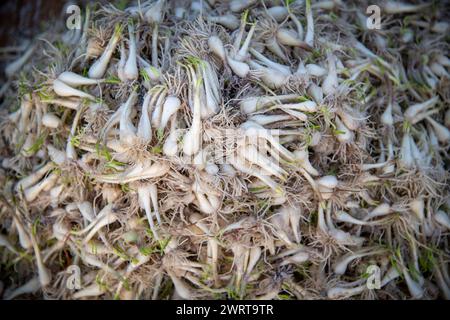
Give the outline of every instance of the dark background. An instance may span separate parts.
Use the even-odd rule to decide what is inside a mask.
[[[57,18],[63,14],[63,9],[68,0],[0,0],[0,47],[19,44],[21,39],[30,38],[38,33],[43,26],[44,22]],[[80,4],[87,1],[72,1],[71,2]]]
[[[24,44],[24,41],[31,40],[41,33],[57,26],[63,26],[68,16],[65,11],[68,4],[75,4],[80,6],[83,15],[86,4],[90,4],[99,3],[103,4],[110,3],[128,3],[132,0],[116,0],[112,1],[100,0],[0,0],[0,87],[6,81],[4,71],[6,65],[20,56],[17,51],[4,51],[3,48],[8,47],[16,47]]]

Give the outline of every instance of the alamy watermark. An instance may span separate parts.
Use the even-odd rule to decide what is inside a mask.
[[[75,5],[69,5],[66,9],[66,14],[70,16],[66,19],[66,27],[70,30],[81,30],[82,26],[81,14],[81,10],[79,6]]]
[[[80,30],[82,27],[81,8],[76,5],[69,5],[66,9],[66,14],[69,15],[66,21],[66,27],[70,30],[76,30],[74,29]],[[366,14],[370,16],[368,16],[366,22],[366,27],[370,30],[381,30],[381,8],[377,5],[369,5],[366,9]]]
[[[375,5],[369,5],[366,9],[366,14],[371,15],[367,18],[366,23],[366,27],[370,30],[377,30],[381,29],[381,10],[379,6]]]
[[[71,275],[67,278],[66,285],[67,289],[72,290],[80,290],[81,288],[81,271],[79,266],[75,265],[70,265],[65,272]]]
[[[371,290],[376,289],[380,289],[381,287],[381,273],[380,268],[376,265],[371,265],[367,267],[366,272],[369,275],[367,279],[366,284],[367,288]]]

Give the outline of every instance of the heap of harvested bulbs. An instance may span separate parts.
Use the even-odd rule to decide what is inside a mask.
[[[96,299],[450,299],[449,259],[450,205],[449,175],[450,113],[449,9],[444,2],[416,2],[380,1],[381,28],[369,28],[366,1],[200,0],[186,1],[144,0],[123,5],[92,5],[82,10],[82,29],[47,31],[25,48],[5,67],[8,83],[2,88],[0,244],[2,298]]]

